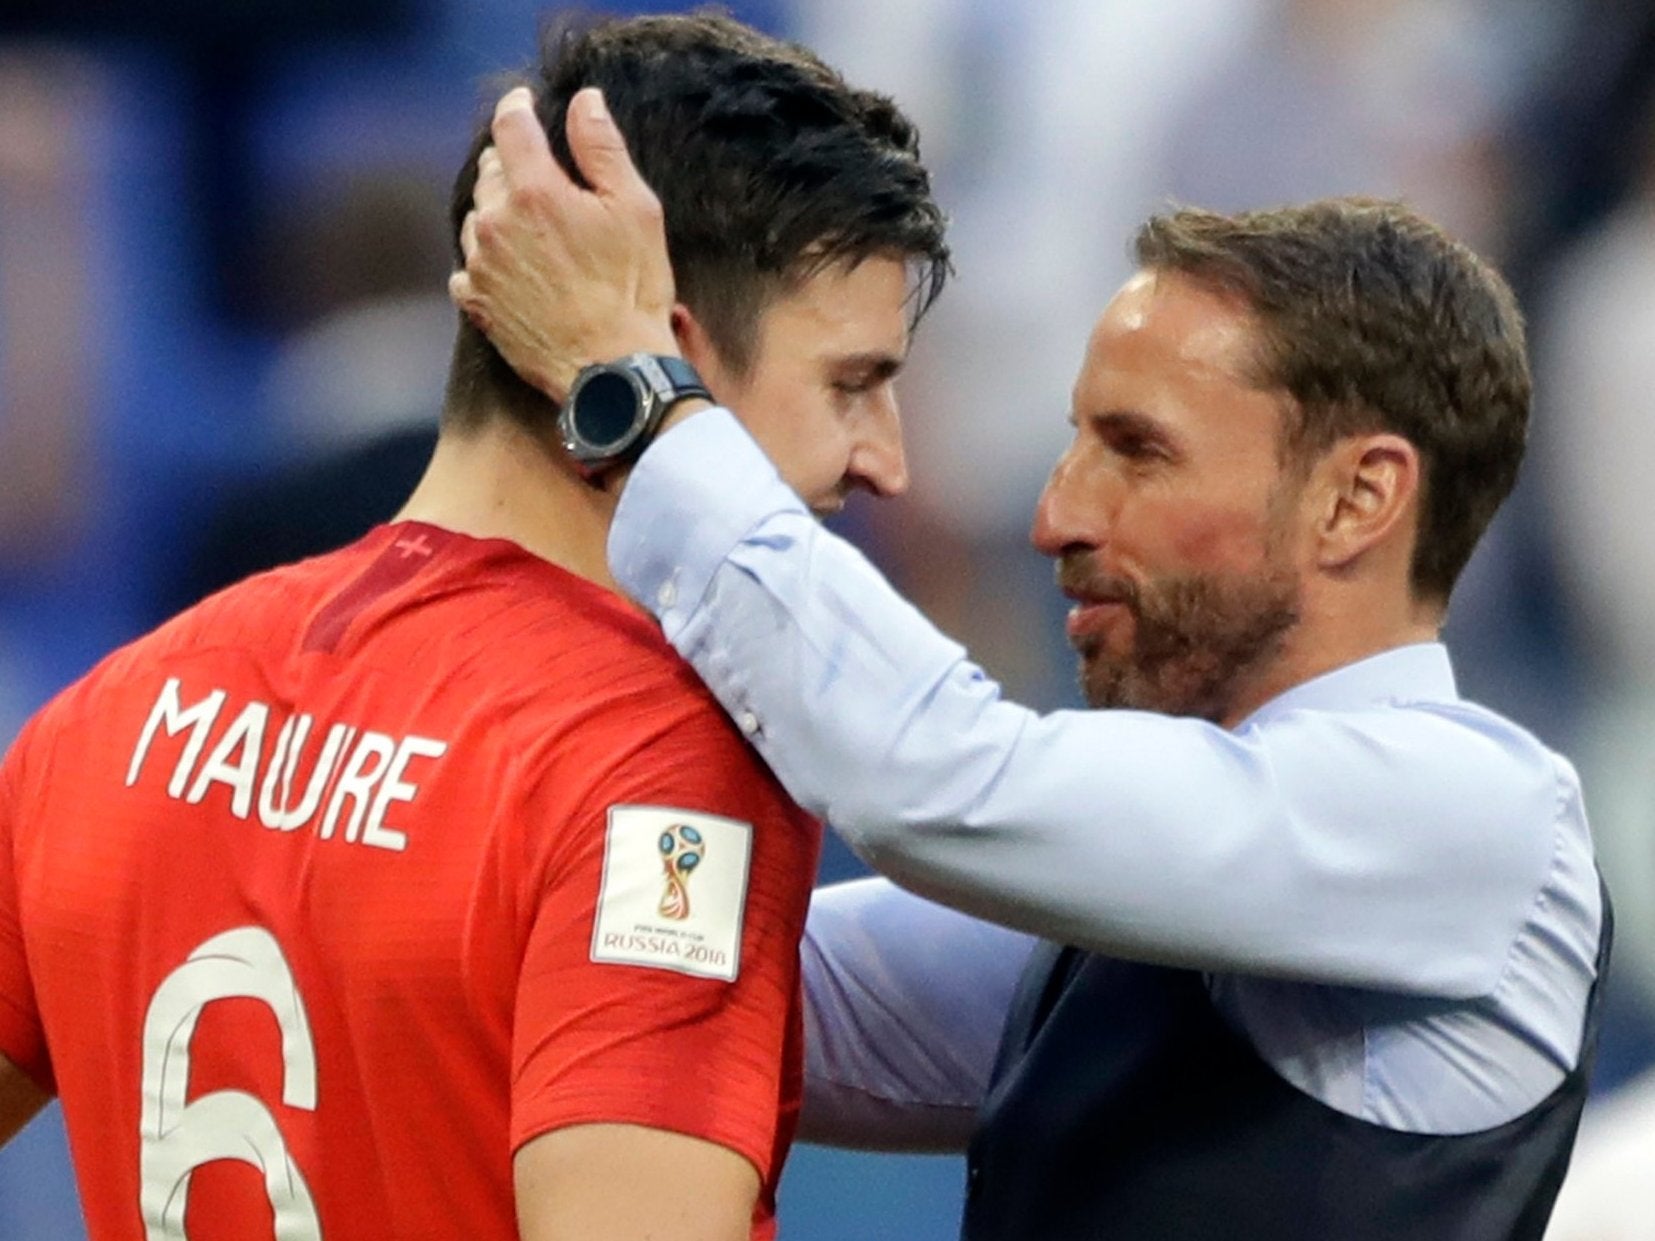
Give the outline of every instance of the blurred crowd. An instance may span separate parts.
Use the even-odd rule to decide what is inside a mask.
[[[915,486],[895,505],[852,506],[854,532],[927,610],[1018,695],[1050,708],[1076,703],[1049,567],[1026,544],[1033,499],[1065,439],[1069,387],[1093,318],[1129,268],[1128,238],[1144,215],[1172,201],[1233,209],[1343,192],[1405,198],[1508,272],[1528,310],[1538,393],[1525,478],[1456,595],[1448,634],[1464,687],[1577,759],[1618,917],[1617,963],[1580,1188],[1566,1189],[1556,1237],[1628,1237],[1591,1217],[1655,1163],[1655,1076],[1634,1080],[1655,1061],[1655,544],[1641,508],[1655,440],[1655,7],[1638,0],[770,0],[727,5],[737,16],[809,43],[856,81],[891,91],[917,120],[952,226],[958,277],[919,334],[904,392]],[[163,616],[260,567],[345,542],[395,510],[432,444],[454,319],[443,292],[450,255],[447,186],[499,72],[527,60],[543,11],[529,0],[271,0],[245,7],[178,0],[67,6],[12,0],[0,11],[0,743],[53,691]],[[783,1190],[784,1236],[952,1236],[955,1181],[904,1164],[871,1210],[911,1213],[911,1222],[865,1230],[822,1219],[844,1167],[804,1155]],[[79,1236],[58,1137],[46,1125],[0,1159],[0,1234],[22,1239]],[[827,877],[853,873],[843,854],[829,856]],[[885,1184],[856,1164],[860,1195]]]

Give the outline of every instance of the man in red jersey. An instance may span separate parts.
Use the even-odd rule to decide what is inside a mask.
[[[797,951],[819,839],[646,617],[614,591],[603,557],[612,500],[585,475],[626,452],[631,416],[654,417],[698,379],[645,358],[601,376],[563,415],[515,376],[476,329],[461,325],[436,456],[399,520],[342,551],[268,574],[217,595],[107,660],[32,720],[0,768],[0,1134],[8,1138],[54,1093],[62,1102],[92,1238],[124,1238],[648,1238],[731,1240],[773,1234],[773,1194],[801,1093]],[[552,42],[535,83],[540,118],[566,158],[565,126],[590,125],[593,84],[638,149],[672,153],[652,169],[680,281],[672,319],[683,354],[719,399],[759,416],[752,429],[818,511],[835,509],[850,490],[900,491],[906,478],[891,381],[906,352],[911,317],[938,289],[947,254],[911,127],[886,99],[852,89],[808,54],[720,19],[700,17],[605,23]],[[454,191],[456,228],[471,200],[481,132]]]

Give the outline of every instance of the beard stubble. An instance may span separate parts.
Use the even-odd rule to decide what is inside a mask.
[[[1090,574],[1078,554],[1060,559],[1057,575],[1062,586],[1091,597],[1112,598],[1124,604],[1134,620],[1130,649],[1124,656],[1113,654],[1104,636],[1089,636],[1078,641],[1081,686],[1089,706],[1129,708],[1223,722],[1245,689],[1280,653],[1284,638],[1300,618],[1298,580],[1287,565],[1271,560],[1258,572],[1246,574],[1189,574],[1158,578],[1141,585],[1123,579]]]

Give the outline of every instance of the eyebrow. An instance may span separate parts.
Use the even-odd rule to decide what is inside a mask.
[[[1135,410],[1111,409],[1084,415],[1085,421],[1101,432],[1125,432],[1173,449],[1178,447],[1178,438],[1160,422],[1147,415]],[[1070,424],[1078,428],[1081,419],[1072,409],[1069,418]]]
[[[830,365],[838,370],[859,372],[871,379],[882,380],[892,378],[902,370],[907,360],[905,355],[897,355],[881,350],[871,350],[830,358]]]
[[[1165,432],[1161,424],[1141,412],[1130,410],[1107,410],[1086,415],[1088,421],[1099,426],[1127,430],[1140,434],[1165,438]]]

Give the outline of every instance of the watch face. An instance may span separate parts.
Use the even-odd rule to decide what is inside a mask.
[[[624,375],[610,371],[602,371],[592,375],[581,388],[571,411],[574,427],[582,441],[594,449],[607,450],[621,445],[632,430],[639,415],[641,403],[639,394],[633,385]]]

